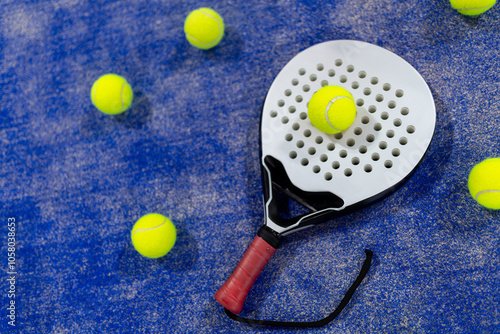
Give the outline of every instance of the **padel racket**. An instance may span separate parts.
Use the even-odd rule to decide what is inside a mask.
[[[312,46],[298,54],[282,69],[270,87],[263,108],[261,122],[261,160],[263,176],[265,211],[265,223],[230,277],[215,295],[216,300],[230,311],[237,314],[241,311],[248,292],[279,245],[281,237],[313,225],[330,220],[368,205],[394,192],[412,173],[424,157],[433,136],[436,120],[435,106],[431,92],[424,80],[414,68],[400,57],[380,47],[363,42],[340,40],[326,42]],[[307,114],[307,103],[315,92],[325,85],[341,86],[351,92],[356,104],[356,117],[354,123],[342,133],[331,135],[321,132],[312,125]],[[278,197],[284,195],[306,207],[308,212],[294,216],[284,215]]]

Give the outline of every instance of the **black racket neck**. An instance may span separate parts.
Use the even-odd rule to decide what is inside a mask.
[[[280,246],[281,242],[281,236],[276,232],[270,228],[264,225],[259,230],[257,234],[257,235],[265,241],[271,246],[276,249]]]

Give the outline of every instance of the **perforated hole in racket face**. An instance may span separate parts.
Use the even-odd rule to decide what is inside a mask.
[[[398,56],[382,48],[367,43],[342,40],[327,42],[310,47],[297,55],[282,69],[271,86],[265,101],[261,123],[262,163],[269,183],[279,182],[265,161],[270,157],[280,162],[289,180],[301,193],[331,193],[341,199],[342,204],[323,209],[340,211],[392,190],[407,178],[423,158],[433,136],[436,119],[434,100],[426,83],[414,68]],[[325,134],[314,127],[307,116],[307,104],[314,93],[325,85],[336,85],[345,88],[353,95],[358,110],[354,123],[344,132],[334,135]],[[273,194],[268,185],[266,200],[266,224],[278,232],[283,233],[300,227],[300,221],[292,226],[280,226],[269,215]]]

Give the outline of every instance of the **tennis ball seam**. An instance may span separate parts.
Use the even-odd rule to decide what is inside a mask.
[[[216,38],[212,42],[208,43],[201,42],[201,41],[190,34],[186,33],[186,35],[202,45],[208,47],[212,46],[218,42],[221,38],[222,40],[223,30],[221,24],[217,18],[209,13],[206,12],[200,9],[196,10],[211,18],[217,23],[218,27],[218,34]]]
[[[166,223],[167,225],[168,219],[165,219],[164,222],[157,226],[152,227],[147,229],[138,229],[133,232],[132,237],[134,237],[134,235],[138,232],[144,232],[153,230],[161,227],[165,225]]]
[[[471,16],[478,16],[492,8],[495,4],[497,0],[490,0],[474,1],[468,0],[470,1],[464,0],[450,0],[451,6],[460,13],[464,15]]]
[[[492,189],[494,190],[486,190],[478,191],[480,192],[476,193],[475,197],[476,201],[480,195],[487,193],[500,193],[500,190]]]
[[[123,112],[125,108],[125,103],[123,98],[124,94],[124,91],[127,84],[126,80],[122,85],[120,97],[121,105],[121,112]]]
[[[483,6],[485,7],[471,8],[455,8],[456,10],[461,11],[468,11],[479,10],[488,9],[491,7],[489,6]]]
[[[325,118],[330,127],[337,131],[342,131],[342,129],[340,129],[331,124],[330,119],[328,115],[328,113],[332,105],[338,100],[344,98],[346,98],[352,101],[353,101],[350,97],[346,96],[338,96],[333,99],[329,101],[325,109]]]

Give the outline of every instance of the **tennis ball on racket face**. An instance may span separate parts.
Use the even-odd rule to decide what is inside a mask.
[[[476,16],[481,14],[485,12],[489,9],[495,4],[496,0],[450,0],[451,6],[455,9],[460,13],[467,16]]]
[[[325,86],[313,94],[313,95],[308,105],[308,116],[314,126],[319,130],[328,134],[333,134],[341,132],[347,129],[354,121],[356,114],[356,108],[353,97],[348,91],[341,87],[337,86]]]
[[[166,217],[160,214],[154,213],[150,213],[140,218],[135,224],[131,232],[131,236],[132,242],[136,250],[142,255],[149,258],[158,258],[167,254],[175,244],[176,238],[176,230],[174,224]]]
[[[212,9],[204,7],[192,11],[187,17],[184,24],[184,30],[186,37],[190,44],[200,49],[209,49],[218,45],[224,34],[224,22],[220,15]]]
[[[121,76],[114,74],[105,74],[95,81],[91,89],[91,100],[95,107],[105,114],[113,115],[122,113],[130,107],[133,99],[133,92],[131,87],[127,81]]]
[[[496,210],[500,209],[500,158],[489,158],[474,166],[470,173],[468,180],[468,185],[470,193],[475,200],[482,205],[487,208]]]

